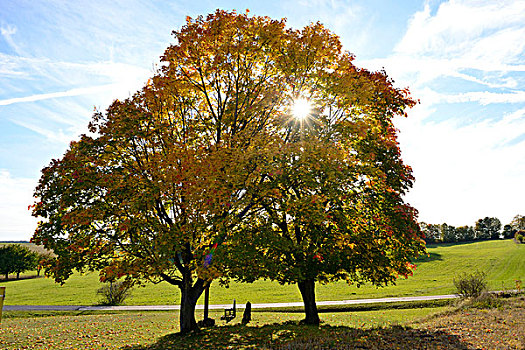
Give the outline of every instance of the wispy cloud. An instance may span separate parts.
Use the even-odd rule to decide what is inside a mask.
[[[412,93],[422,101],[410,114],[410,118],[395,120],[401,132],[400,141],[405,161],[413,167],[417,183],[406,198],[420,210],[422,220],[434,223],[446,222],[455,225],[471,225],[480,217],[497,215],[505,224],[515,215],[524,211],[519,199],[525,197],[525,188],[519,185],[525,172],[525,91],[523,83],[525,44],[525,1],[480,1],[456,0],[441,3],[437,9],[432,10],[429,3],[409,21],[407,31],[389,57],[366,62],[376,68],[385,67],[399,85],[411,87]],[[463,104],[464,108],[452,110],[451,105]],[[461,113],[465,110],[469,112],[467,118]],[[498,109],[488,108],[498,104]]]
[[[433,223],[447,223],[455,225],[472,225],[478,218],[486,216],[497,216],[506,224],[515,215],[524,211],[520,198],[525,197],[525,188],[520,186],[525,169],[525,140],[515,142],[525,134],[525,109],[521,109],[498,120],[486,120],[475,124],[461,125],[453,119],[437,123],[425,123],[417,114],[426,110],[418,111],[409,119],[396,121],[401,130],[400,141],[405,161],[413,166],[416,179],[414,187],[406,199],[420,210],[422,220]]]
[[[452,1],[441,4],[433,16],[428,3],[423,11],[416,13],[411,20],[407,31],[404,37],[394,48],[395,56],[408,57],[412,60],[422,62],[418,65],[431,64],[438,75],[430,75],[430,79],[442,75],[457,75],[461,69],[470,68],[486,71],[500,71],[505,72],[524,71],[525,67],[522,57],[525,47],[525,25],[525,1],[490,1],[485,2],[465,1]]]
[[[442,101],[451,103],[470,102],[477,102],[482,105],[485,105],[497,103],[507,103],[505,104],[514,103],[525,103],[525,91],[518,91],[507,93],[500,93],[484,91],[482,92],[469,92],[451,95],[442,96]]]
[[[42,100],[50,99],[55,98],[77,96],[97,93],[114,88],[118,84],[109,84],[105,85],[97,86],[81,88],[76,88],[65,91],[60,92],[50,93],[37,94],[23,97],[0,100],[0,105],[8,105],[16,103],[32,102]]]
[[[3,38],[7,43],[15,52],[19,52],[20,50],[18,46],[15,42],[13,36],[17,33],[17,29],[16,26],[13,26],[8,24],[6,25],[2,25],[0,28],[0,33]]]

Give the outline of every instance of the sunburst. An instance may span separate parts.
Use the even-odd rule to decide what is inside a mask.
[[[292,115],[297,119],[302,121],[306,119],[311,114],[312,110],[312,106],[309,100],[304,98],[299,98],[295,100],[294,101],[292,107]]]

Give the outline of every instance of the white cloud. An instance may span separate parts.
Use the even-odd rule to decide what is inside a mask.
[[[525,140],[516,141],[525,134],[525,108],[510,114],[499,120],[486,120],[479,123],[461,126],[455,121],[450,119],[441,123],[424,122],[421,114],[429,113],[427,109],[418,110],[408,119],[397,120],[397,126],[401,129],[400,142],[405,162],[413,166],[416,179],[415,186],[407,197],[408,201],[420,210],[420,220],[432,223],[447,223],[455,225],[472,225],[476,219],[486,216],[496,216],[506,224],[516,214],[523,213],[524,209],[521,198],[525,198],[525,189],[522,185],[525,172]]]
[[[4,38],[9,38],[14,34],[16,33],[16,27],[8,25],[7,26],[3,26],[0,28],[0,32],[3,37],[4,35]]]
[[[433,15],[428,3],[423,10],[415,13],[409,23],[405,35],[395,47],[393,54],[387,58],[364,61],[362,65],[376,69],[383,67],[396,79],[415,88],[421,87],[441,77],[455,77],[474,82],[493,88],[502,87],[514,88],[517,84],[505,74],[525,71],[523,60],[525,49],[525,0],[497,1],[480,1],[456,0],[442,3]],[[479,71],[481,77],[474,76],[469,70]],[[500,74],[483,74],[497,71]]]
[[[517,91],[509,93],[498,93],[485,91],[483,92],[472,92],[462,93],[454,95],[446,95],[441,96],[442,101],[453,103],[466,102],[477,102],[482,105],[486,105],[496,103],[525,103],[525,91]]]
[[[301,28],[310,23],[319,21],[326,27],[337,34],[346,33],[346,36],[340,38],[344,46],[351,48],[353,52],[360,52],[369,42],[369,27],[372,23],[364,12],[364,9],[354,1],[344,0],[302,0],[296,1],[282,1],[280,4],[286,13],[293,13],[293,16],[288,16],[287,23],[294,28]],[[350,30],[353,28],[358,28],[361,30]]]
[[[13,38],[13,36],[17,33],[17,29],[16,26],[7,25],[3,25],[0,29],[0,33],[4,39],[8,44],[10,46],[17,52],[19,51],[19,47],[18,46],[15,42]]]
[[[27,206],[33,204],[33,191],[38,182],[34,179],[22,178],[13,178],[6,169],[0,169],[0,198],[3,198],[0,202],[0,221],[2,228],[0,231],[0,240],[29,240],[36,227],[37,220],[31,216]]]
[[[432,223],[447,223],[455,225],[471,225],[482,216],[496,216],[506,225],[515,214],[522,214],[525,209],[520,198],[525,198],[525,189],[522,185],[525,172],[525,93],[523,85],[525,42],[525,1],[484,1],[452,0],[441,4],[436,12],[432,12],[429,4],[421,11],[416,13],[408,24],[407,32],[390,57],[365,62],[361,64],[376,69],[384,67],[400,86],[410,86],[413,95],[422,101],[411,113],[409,119],[397,119],[396,124],[401,131],[400,142],[404,160],[413,167],[416,180],[414,187],[406,199],[420,210],[420,220]],[[515,110],[504,115],[495,108],[483,108],[497,103],[500,110]],[[468,109],[470,117],[465,119],[462,110]],[[464,108],[454,108],[458,104],[464,104]]]
[[[491,62],[493,57],[506,57],[506,60],[514,61],[516,55],[508,55],[516,52],[515,43],[522,47],[523,43],[516,42],[516,36],[523,31],[522,27],[525,20],[525,2],[513,0],[507,1],[450,1],[441,4],[433,17],[431,13],[430,6],[426,5],[424,10],[415,14],[410,23],[406,35],[397,46],[395,52],[414,55],[429,55],[441,57],[456,57],[468,51],[472,57],[487,59]],[[514,44],[509,46],[508,42]]]
[[[50,93],[37,94],[23,97],[0,100],[0,105],[8,105],[16,103],[32,102],[42,100],[64,97],[68,97],[75,96],[98,93],[109,89],[113,87],[113,84],[109,84],[105,85],[81,88],[76,88],[65,91],[60,92]]]

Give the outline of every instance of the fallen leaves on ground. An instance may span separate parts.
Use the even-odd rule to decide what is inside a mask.
[[[464,308],[447,315],[443,315],[429,320],[419,325],[420,329],[444,331],[458,337],[463,343],[468,344],[468,349],[525,349],[525,297],[510,299],[498,308],[488,309]]]

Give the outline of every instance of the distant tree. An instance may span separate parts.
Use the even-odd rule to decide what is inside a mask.
[[[14,272],[14,255],[12,251],[13,250],[9,248],[9,245],[3,245],[5,246],[0,246],[0,274],[4,275],[5,276],[5,280],[8,280],[10,274]]]
[[[37,260],[36,268],[37,272],[37,276],[40,276],[40,274],[42,270],[47,264],[47,263],[53,259],[54,255],[52,252],[45,252],[43,253],[37,254],[36,260]]]
[[[491,239],[500,239],[500,235],[502,226],[501,222],[498,218],[492,217],[490,218],[489,219],[489,230],[491,237]]]
[[[504,239],[509,239],[514,237],[517,230],[513,228],[510,224],[508,224],[503,227],[503,229],[502,234]]]
[[[4,274],[7,281],[9,274],[16,273],[16,278],[19,279],[21,273],[30,270],[35,269],[37,265],[37,258],[38,254],[32,251],[28,248],[19,244],[9,244],[0,248],[0,273]]]
[[[525,243],[525,231],[521,230],[518,231],[517,230],[514,237],[516,241],[516,242],[521,243]]]
[[[516,215],[512,220],[510,224],[513,229],[516,230],[525,230],[525,216],[521,215]]]
[[[471,241],[475,240],[475,231],[473,227],[469,226],[461,226],[456,229],[457,236],[457,240],[461,242],[462,241]]]
[[[486,217],[482,219],[479,219],[476,223],[475,228],[476,234],[476,238],[481,240],[492,239],[499,239],[501,227],[501,223],[500,220],[494,217]]]
[[[14,273],[16,273],[16,278],[19,279],[21,273],[30,270],[34,270],[37,266],[37,262],[38,254],[26,247],[18,244],[10,245],[13,251],[14,259],[15,259],[14,264]]]
[[[451,243],[453,242],[457,242],[457,234],[456,229],[454,226],[443,223],[441,226],[441,233],[443,238],[443,242]]]
[[[428,223],[421,222],[420,224],[423,235],[424,234],[426,243],[437,243],[441,241],[442,241],[441,233],[441,229],[440,225],[430,224],[426,224]]]

